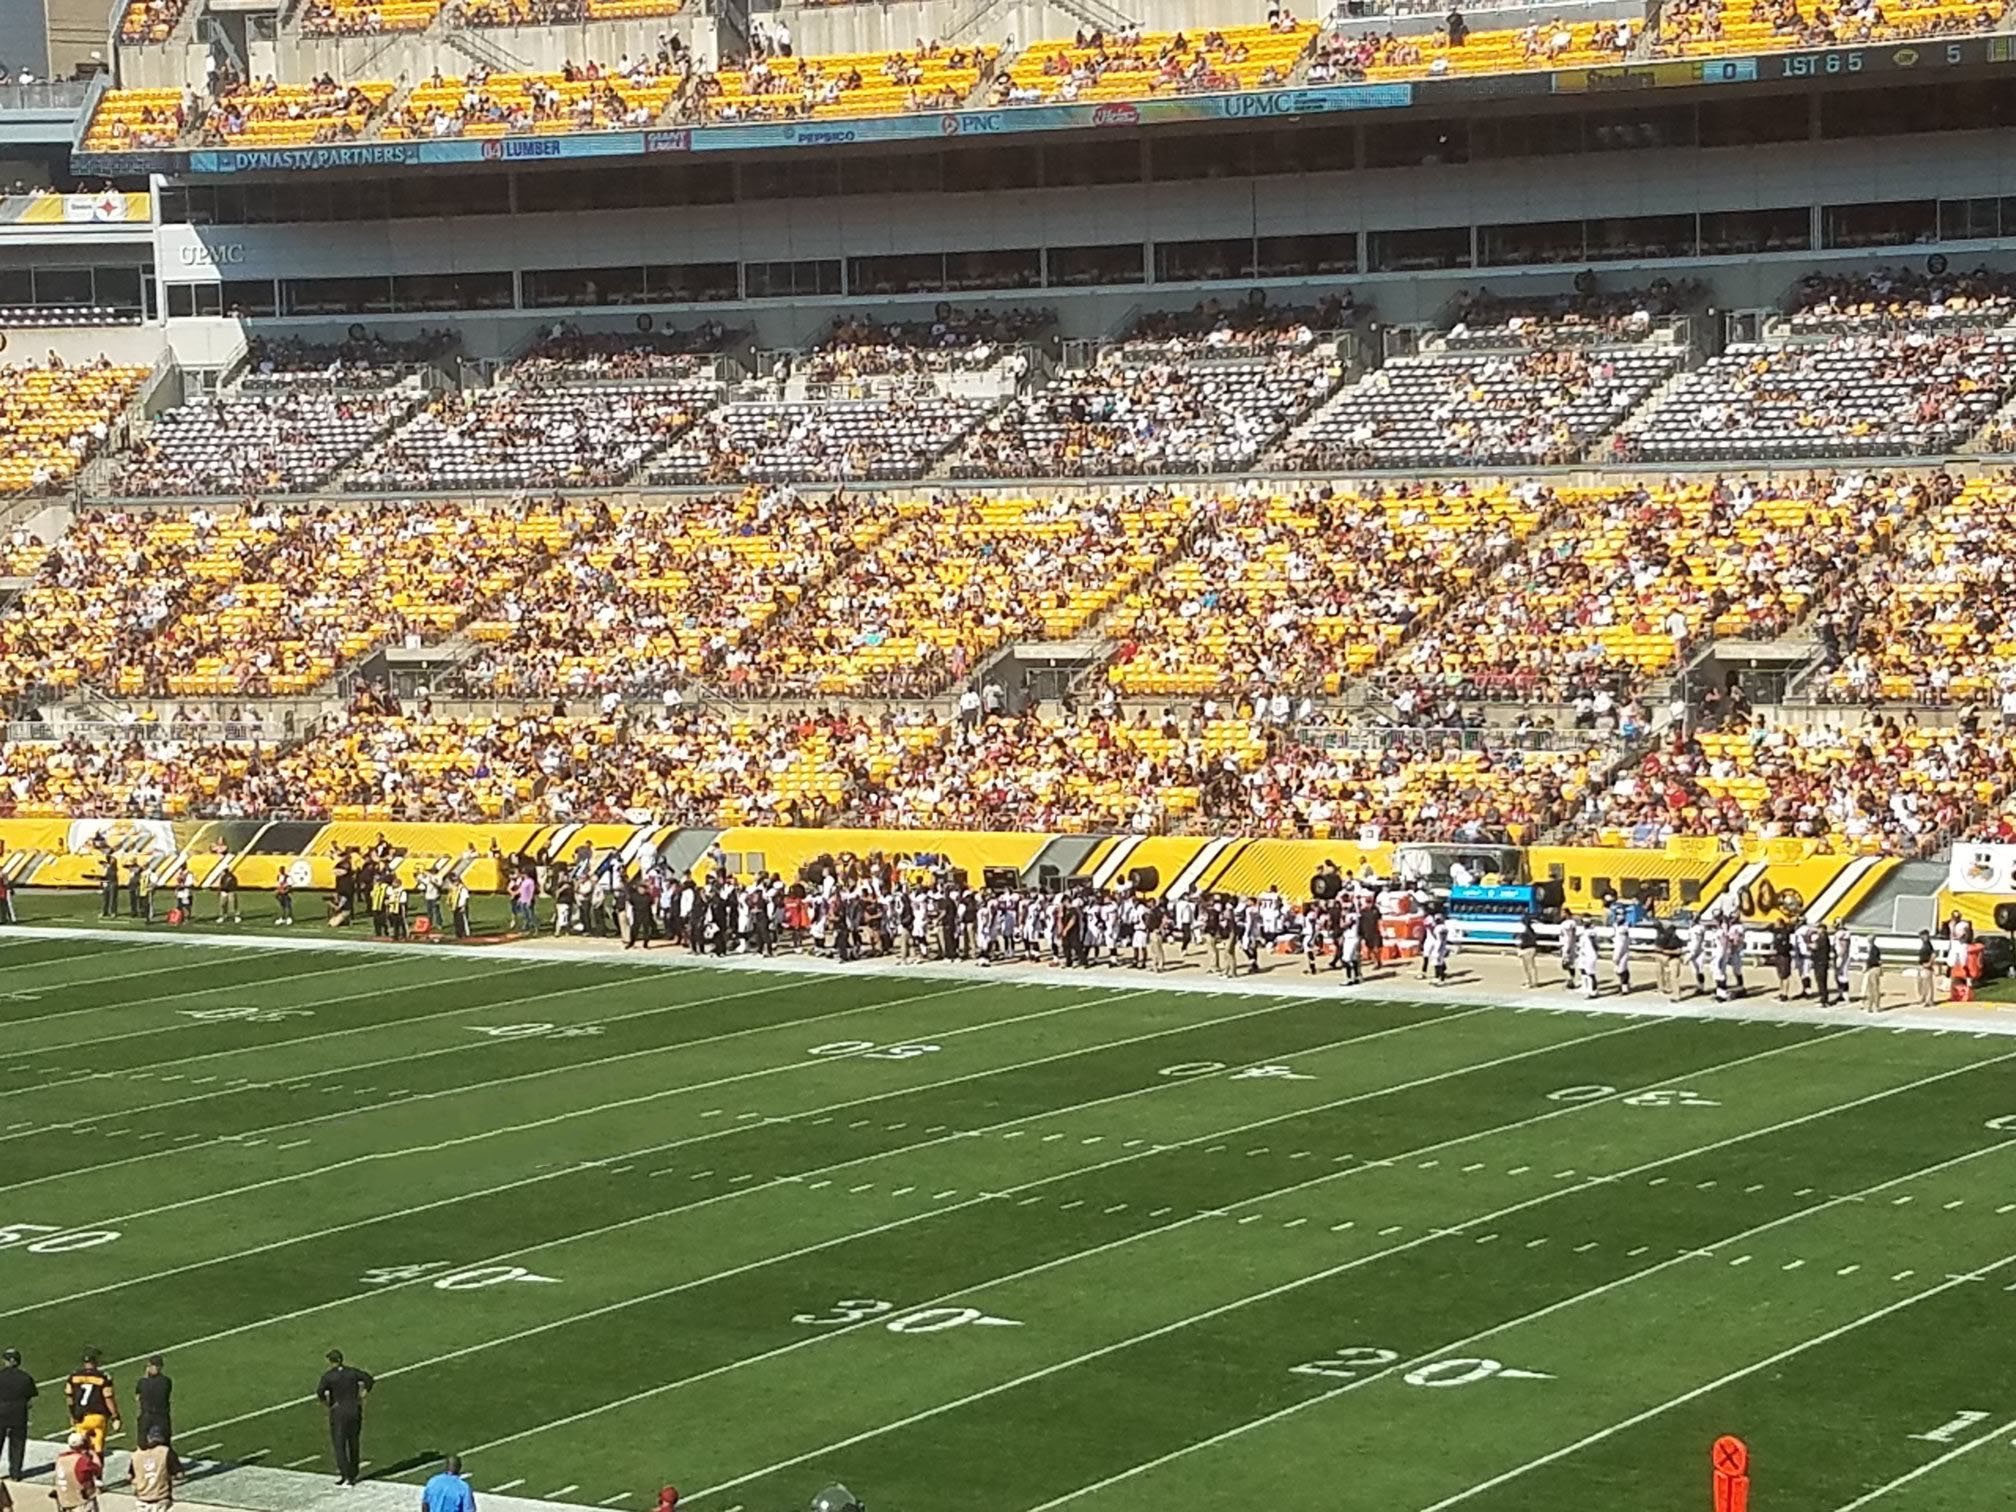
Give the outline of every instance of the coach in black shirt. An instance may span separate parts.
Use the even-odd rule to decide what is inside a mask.
[[[345,1364],[341,1350],[331,1350],[326,1357],[330,1367],[321,1377],[316,1394],[328,1411],[332,1446],[339,1484],[356,1485],[360,1471],[361,1435],[364,1400],[375,1382],[368,1373]]]
[[[136,1443],[144,1447],[151,1441],[172,1448],[171,1398],[173,1381],[163,1373],[163,1358],[155,1354],[147,1359],[144,1372],[136,1386]]]
[[[9,1349],[0,1353],[0,1441],[6,1448],[6,1478],[17,1482],[22,1479],[30,1401],[38,1394],[34,1378],[20,1367],[20,1357],[17,1351]]]

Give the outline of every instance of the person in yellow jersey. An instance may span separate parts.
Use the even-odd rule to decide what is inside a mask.
[[[102,1368],[98,1350],[86,1350],[79,1366],[68,1378],[65,1392],[73,1430],[84,1435],[94,1453],[102,1457],[105,1449],[108,1427],[115,1432],[122,1426],[113,1381],[109,1373]]]

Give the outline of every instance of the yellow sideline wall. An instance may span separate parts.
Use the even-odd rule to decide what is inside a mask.
[[[625,824],[528,824],[0,819],[0,875],[19,887],[93,887],[102,874],[101,839],[122,858],[122,870],[145,861],[162,877],[186,864],[201,887],[229,860],[246,890],[269,890],[284,870],[298,889],[328,889],[338,857],[385,842],[400,856],[407,880],[444,860],[458,863],[473,889],[492,892],[502,886],[501,860],[522,853],[552,861],[576,855],[582,846],[620,853],[630,864],[670,846],[678,863],[707,873],[717,852],[737,874],[766,870],[792,877],[817,855],[885,856],[902,863],[939,855],[977,880],[989,866],[1031,873],[1053,845],[1070,858],[1068,876],[1119,882],[1141,867],[1155,870],[1159,887],[1252,894],[1277,886],[1290,899],[1306,898],[1309,878],[1324,861],[1335,861],[1346,873],[1392,874],[1398,846],[1334,840],[1180,836],[1067,837],[1033,833],[736,827],[720,830]],[[1523,852],[1531,881],[1560,880],[1570,909],[1593,910],[1607,890],[1632,893],[1647,883],[1664,883],[1669,906],[1699,908],[1730,897],[1750,919],[1817,907],[1831,920],[1851,913],[1898,863],[1888,858],[1817,854],[1809,842],[1768,840],[1731,853],[1713,842],[1685,839],[1656,850],[1595,846],[1531,846]],[[1994,897],[1942,897],[1942,904],[1991,922]]]

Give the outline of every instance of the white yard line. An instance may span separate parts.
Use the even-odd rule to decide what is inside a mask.
[[[920,1308],[943,1305],[956,1298],[1040,1274],[1153,1237],[1190,1227],[1199,1222],[1228,1215],[1234,1211],[1332,1181],[1387,1167],[1399,1160],[1548,1121],[1616,1101],[1672,1079],[1670,1075],[1637,1088],[1624,1088],[1610,1097],[1589,1102],[1564,1105],[1544,1113],[1442,1141],[1414,1150],[1242,1198],[1221,1208],[1197,1212],[1147,1230],[949,1292],[917,1304]],[[749,1366],[787,1355],[868,1326],[864,1324],[850,1325],[803,1339],[635,1394],[642,1397],[679,1389]],[[1000,1200],[1062,1180],[1073,1179],[1126,1163],[1141,1156],[1124,1156],[1087,1167],[1026,1183],[940,1210],[949,1212],[981,1202]],[[609,1403],[510,1435],[478,1447],[492,1448],[590,1418],[623,1404]],[[1824,1036],[1747,1055],[1714,1066],[1688,1071],[1685,1075],[1702,1076],[1840,1037]],[[1183,1148],[1280,1121],[1296,1115],[1283,1115],[1236,1128],[1204,1134],[1171,1148]],[[1776,1129],[1767,1129],[1736,1137],[1725,1144],[1751,1138]],[[1551,1200],[1575,1189],[1563,1189],[1538,1200]],[[1417,1240],[1395,1248],[1394,1253],[1414,1246],[1426,1240]],[[1697,1151],[1683,1156],[1668,1156],[1664,1160],[1686,1159]],[[1472,1221],[1485,1222],[1492,1214]],[[1584,1185],[1597,1185],[1602,1177]]]
[[[1546,1465],[1577,1453],[1683,1405],[1946,1292],[2016,1264],[2014,1253],[1966,1275],[1955,1276],[1724,1375],[1525,1463],[1428,1506],[1421,1512],[1441,1512]]]
[[[154,1062],[148,1069],[157,1070],[338,1038],[361,1033],[380,1031],[389,1026],[377,1023],[329,1030]],[[523,963],[513,963],[488,972],[478,972],[421,983],[408,982],[366,992],[345,994],[335,998],[320,1000],[312,1006],[355,1001],[402,992],[419,992],[435,987],[502,978],[523,968]],[[121,1072],[95,1071],[56,1080],[26,1083],[18,1087],[0,1088],[0,1098],[47,1091],[78,1084],[103,1081],[117,1077]],[[465,1008],[415,1016],[397,1021],[401,1026],[479,1009]],[[509,1006],[513,999],[481,1006]]]
[[[97,1015],[130,1007],[156,1004],[193,997],[232,992],[253,996],[278,983],[289,982],[382,964],[378,962],[347,961],[314,970],[264,977],[253,983],[215,985],[137,998],[124,998],[117,1002],[44,1015],[28,1021],[7,1021],[4,1027],[11,1029],[29,1024],[81,1015]],[[66,1040],[56,1045],[33,1049],[7,1049],[0,1052],[0,1060],[25,1060],[40,1055],[62,1055],[87,1047],[137,1038],[159,1039],[170,1030],[206,1027],[202,1022],[193,1020],[186,1024],[161,1023],[136,1031],[80,1040]],[[405,984],[413,990],[423,991],[429,982]],[[466,976],[439,979],[445,981],[465,980]],[[258,952],[245,952],[247,958]]]
[[[1684,1160],[1694,1159],[1717,1150],[1780,1132],[1784,1130],[1929,1084],[1984,1066],[2016,1058],[2016,1053],[1941,1073],[1813,1113],[1663,1157],[1617,1173],[1597,1176],[1515,1204],[1448,1225],[1418,1237],[1365,1255],[1315,1273],[1116,1342],[922,1411],[909,1416],[735,1478],[694,1494],[693,1500],[747,1483],[812,1459],[816,1459],[890,1432],[988,1398],[1193,1325],[1302,1288],[1463,1232],[1470,1228],[1502,1219],[1578,1193]],[[1227,1211],[1271,1199],[1286,1192],[1352,1175],[1352,1170],[1327,1174],[1282,1190],[1228,1205],[1219,1211]],[[923,1307],[944,1305],[953,1299],[1018,1277],[1009,1277],[960,1289],[919,1304]],[[865,1325],[854,1323],[770,1353],[778,1354],[829,1338],[841,1336]],[[1549,1117],[1581,1108],[1604,1106],[1632,1093],[1630,1088],[1610,1097],[1592,1103],[1572,1104]],[[1398,1160],[1464,1141],[1451,1140],[1389,1159]],[[668,1386],[633,1394],[633,1398],[646,1397],[667,1389],[675,1389],[686,1382],[672,1382]],[[1044,1270],[1082,1257],[1066,1256],[1033,1269]],[[2006,1141],[1974,1153],[1983,1154],[2009,1147],[2016,1141]],[[1183,1225],[1178,1222],[1133,1237],[1140,1238]],[[553,1425],[543,1425],[514,1437],[524,1437]],[[1654,1087],[1674,1079],[1669,1076],[1646,1085]],[[1324,1398],[1312,1398],[1306,1405]],[[596,1411],[608,1411],[607,1405]]]
[[[410,954],[458,954],[492,961],[503,951],[523,960],[572,962],[633,971],[727,970],[808,978],[869,975],[1082,987],[1091,978],[1150,990],[1203,995],[1329,997],[1344,1005],[1357,999],[1522,1008],[1591,1015],[1707,1021],[1869,1027],[1872,1017],[1861,1010],[1779,1003],[1760,993],[1728,1004],[1700,998],[1668,1003],[1650,991],[1591,999],[1561,988],[1484,992],[1463,981],[1424,997],[1417,981],[1392,975],[1349,989],[1334,973],[1315,978],[1282,967],[1266,974],[1228,979],[1208,976],[1200,963],[1187,961],[1180,971],[1162,974],[1107,967],[1091,971],[1046,967],[983,967],[972,963],[873,961],[845,963],[814,956],[696,956],[668,949],[633,954],[522,942],[501,946],[459,946],[446,942],[407,947],[368,940],[276,936],[256,943],[269,950],[313,949]],[[2016,1036],[2016,1011],[1963,1017],[1891,1007],[1872,1021],[1892,1030]],[[7,934],[57,939],[92,935],[87,927],[8,925]],[[245,936],[190,936],[170,943],[195,947],[246,946]]]
[[[467,1083],[338,1109],[322,1114],[212,1137],[192,1148],[203,1149],[238,1143],[255,1135],[266,1135],[428,1101],[471,1093],[601,1066],[644,1056],[669,1053],[684,1047],[675,1043],[578,1061],[567,1062],[488,1081]],[[333,1032],[328,1036],[403,1026],[428,1019],[511,1007],[553,996],[571,995],[611,985],[604,982],[558,989],[550,992],[404,1019],[394,1026],[372,1025]],[[156,1150],[90,1165],[79,1166],[0,1186],[0,1192],[16,1191],[53,1182],[64,1181],[161,1157],[170,1151]],[[610,1023],[658,1014],[681,1012],[737,999],[774,994],[779,990],[773,984],[611,1016],[601,1022]],[[865,1004],[812,1016],[806,1022],[971,990],[971,984],[960,983],[942,987],[937,991]],[[476,1044],[454,1044],[430,1051],[412,1052],[389,1061],[341,1069],[340,1074],[349,1074],[372,1065],[405,1064],[444,1055],[467,1056],[480,1050]],[[283,1087],[310,1082],[338,1072],[307,1072],[276,1079],[271,1085]],[[465,1139],[479,1139],[539,1126],[544,1121],[487,1130]],[[410,1151],[382,1152],[364,1159],[383,1159],[402,1154],[448,1147],[444,1144],[413,1147]],[[192,1201],[207,1201],[242,1191],[259,1189],[257,1185],[208,1194]],[[585,1108],[565,1116],[582,1116],[598,1109]],[[172,1152],[178,1155],[188,1154],[192,1146],[181,1146]],[[171,1207],[144,1210],[149,1214],[171,1210]],[[199,1062],[215,1058],[209,1055],[189,1058]],[[607,1102],[602,1108],[626,1105]],[[234,1054],[238,1051],[219,1051],[217,1055]],[[231,1089],[205,1096],[226,1095]],[[299,1176],[276,1179],[294,1180]],[[753,1029],[736,1033],[759,1032]],[[163,1066],[179,1062],[162,1062]]]
[[[808,1069],[822,1063],[816,1059],[720,1079],[716,1082],[665,1088],[629,1099],[601,1102],[522,1123],[496,1126],[451,1139],[364,1154],[312,1169],[276,1176],[94,1221],[134,1220],[198,1206],[315,1177],[339,1169],[434,1152],[618,1109],[687,1094],[714,1086],[789,1069]],[[2,1187],[2,1192],[73,1178],[170,1154],[180,1156],[210,1148],[264,1143],[264,1135],[485,1090],[650,1055],[667,1054],[703,1041],[691,1041],[539,1069],[485,1082],[473,1082],[346,1108],[315,1116],[208,1138],[188,1136],[200,1143],[179,1143],[118,1160],[52,1173]],[[927,993],[812,1016],[808,1019],[731,1031],[709,1039],[730,1039],[864,1010],[917,1002],[970,989],[962,984]],[[767,987],[682,1003],[681,1009],[776,991]],[[1009,1019],[939,1032],[941,1038],[972,1032]],[[1027,1016],[1036,1017],[1071,1011],[1086,1004],[1072,1004]],[[441,1053],[468,1053],[473,1047],[455,1046]],[[274,1085],[288,1086],[300,1078],[289,1078]]]
[[[489,1187],[456,1194],[406,1208],[372,1215],[309,1233],[289,1236],[244,1250],[206,1258],[162,1271],[126,1279],[88,1290],[67,1292],[61,1297],[35,1303],[8,1313],[0,1313],[0,1319],[25,1315],[45,1307],[118,1291],[134,1285],[150,1285],[175,1276],[268,1253],[298,1244],[329,1237],[356,1229],[415,1215],[533,1185],[574,1175],[584,1170],[609,1165],[622,1161],[638,1160],[653,1154],[741,1134],[765,1124],[801,1121],[813,1116],[812,1110],[804,1113],[780,1116],[757,1123],[744,1123],[726,1127],[704,1134],[691,1136],[589,1161],[575,1162],[558,1169],[516,1179]],[[1033,1060],[959,1075],[913,1086],[896,1088],[835,1104],[820,1104],[820,1116],[827,1116],[836,1111],[910,1095],[952,1085],[1020,1071],[1036,1065],[1190,1031],[1199,1028],[1234,1022],[1279,1010],[1279,1004],[1267,1007],[1171,1027],[1118,1041],[1102,1042],[1071,1051],[1060,1052]],[[1304,1055],[1403,1033],[1469,1016],[1467,1010],[1443,1018],[1419,1020],[1362,1035],[1353,1036],[1291,1053]],[[1026,1115],[1009,1123],[1019,1122],[1060,1112],[1077,1111],[1167,1088],[1181,1082],[1164,1082],[1123,1093],[1109,1095],[1071,1108],[1050,1110],[1043,1113]],[[312,1179],[333,1166],[307,1171],[290,1176],[269,1179],[235,1191],[257,1190],[291,1181]],[[357,1158],[361,1160],[381,1160],[434,1148],[427,1146]],[[917,1149],[923,1145],[905,1145],[854,1161],[849,1164]],[[726,1193],[663,1212],[680,1212],[691,1206],[700,1206],[730,1196],[745,1195],[739,1192],[730,1194]],[[170,1206],[180,1207],[213,1200],[235,1193],[223,1191]],[[981,1129],[948,1135],[947,1139],[967,1137],[1010,1125],[1000,1124]],[[1076,1008],[1091,1006],[1111,999],[1096,999],[1089,1002],[1075,1004],[1045,1012],[1069,1011]],[[997,1025],[976,1025],[949,1032],[939,1037],[949,1037],[954,1033],[969,1033]],[[697,1084],[673,1090],[681,1094],[704,1090],[712,1084]],[[854,1057],[834,1057],[824,1061],[792,1062],[793,1066],[803,1065],[809,1068],[838,1059],[848,1059]],[[338,1301],[345,1301],[391,1289],[397,1286],[376,1288],[371,1292],[354,1294]],[[587,1237],[608,1231],[602,1228],[575,1237]],[[944,1143],[946,1139],[933,1139],[926,1142],[933,1145]],[[796,1176],[779,1178],[778,1182],[797,1180]],[[634,1219],[615,1226],[619,1227],[642,1220]],[[911,1002],[922,998],[908,998],[894,1001]],[[141,1215],[117,1215],[123,1220]],[[556,1240],[549,1243],[571,1242],[571,1240]],[[617,1105],[604,1103],[600,1109]],[[1259,1065],[1267,1062],[1257,1061],[1248,1064]],[[145,1210],[150,1213],[165,1209]],[[1129,994],[1121,993],[1114,996],[1123,997]],[[320,1306],[338,1305],[332,1302]],[[291,1318],[300,1314],[287,1314]]]
[[[185,973],[190,969],[187,961],[173,964],[70,981],[52,982],[37,990],[53,993],[74,988],[79,989],[109,987],[116,983],[167,973]],[[108,1007],[125,1006],[123,1002],[109,1005],[102,1003],[79,1009],[63,1010],[22,1019],[8,1019],[5,1027],[14,1028],[82,1014],[101,1013]],[[210,964],[218,964],[224,961],[249,959],[261,953],[258,949],[241,947],[230,953],[212,957]],[[154,1001],[158,999],[144,998],[124,1001]],[[229,990],[229,984],[224,988],[214,988],[206,990]]]
[[[1093,1165],[1062,1172],[998,1192],[983,1193],[962,1202],[925,1210],[905,1217],[837,1236],[787,1253],[765,1257],[712,1275],[695,1278],[649,1294],[632,1297],[527,1329],[511,1335],[486,1341],[446,1354],[438,1354],[428,1359],[377,1373],[380,1379],[406,1374],[447,1360],[481,1352],[576,1323],[765,1267],[894,1229],[935,1219],[943,1215],[1000,1199],[1038,1187],[1076,1178],[1221,1136],[1214,1132],[1178,1144],[1147,1148],[1135,1154],[1119,1156]],[[829,1166],[795,1173],[764,1183],[714,1195],[700,1200],[625,1219],[597,1229],[566,1236],[484,1259],[480,1264],[494,1264],[593,1238],[612,1231],[635,1226],[750,1194],[800,1182],[829,1170],[840,1170],[964,1138],[1021,1123],[1065,1115],[1090,1107],[1187,1083],[1176,1081],[1138,1089],[1130,1093],[1116,1094],[1073,1107],[1047,1109],[966,1133],[954,1133],[852,1159]],[[1534,1048],[1488,1062],[1473,1064],[1413,1081],[1366,1092],[1331,1103],[1277,1115],[1224,1132],[1238,1132],[1243,1128],[1258,1127],[1392,1094],[1512,1061],[1524,1059],[1644,1026],[1632,1025],[1547,1046]],[[304,1308],[296,1311],[162,1348],[186,1349],[318,1312],[356,1300],[381,1295],[416,1283],[401,1282]],[[220,1428],[313,1399],[297,1398],[214,1424],[210,1428]],[[1549,1118],[1597,1105],[1593,1102],[1564,1106],[1540,1117]],[[1378,1032],[1388,1034],[1422,1026],[1418,1023]],[[634,1394],[641,1397],[656,1394],[648,1391]],[[1778,1047],[1770,1054],[1794,1047]],[[1358,1039],[1374,1038],[1378,1035],[1367,1035]],[[1821,1042],[1813,1039],[1802,1044]],[[1173,1223],[1164,1228],[1181,1226]]]
[[[1161,1081],[1150,1085],[1072,1105],[1044,1110],[994,1124],[892,1148],[803,1172],[793,1173],[760,1185],[727,1192],[620,1220],[607,1225],[565,1236],[478,1262],[488,1264],[602,1236],[609,1233],[779,1186],[797,1183],[826,1170],[840,1170],[968,1137],[973,1137],[1027,1122],[1070,1114],[1184,1085],[1180,1082]],[[11,1317],[38,1310],[42,1307],[118,1290],[130,1285],[155,1283],[170,1276],[264,1253],[392,1219],[416,1214],[544,1181],[568,1176],[588,1167],[606,1165],[619,1160],[635,1159],[659,1151],[707,1142],[745,1131],[750,1124],[669,1142],[640,1151],[573,1166],[489,1188],[440,1199],[395,1213],[376,1215],[310,1234],[292,1236],[236,1254],[195,1262],[150,1276],[133,1278],[85,1292],[74,1292],[0,1317]],[[918,1087],[894,1089],[845,1103],[824,1105],[829,1111],[900,1097],[949,1085],[1022,1070],[1028,1066],[1066,1058],[1070,1055],[1091,1053],[1176,1033],[1182,1029],[1170,1029],[1115,1042],[1110,1042],[989,1071],[971,1073]],[[423,1277],[411,1283],[401,1282],[374,1288],[195,1339],[182,1341],[176,1348],[189,1348],[294,1319],[401,1288],[430,1278]],[[1423,1020],[1342,1039],[1297,1054],[1309,1054],[1405,1033],[1439,1021]],[[904,1224],[920,1220],[986,1199],[976,1198],[950,1208],[917,1214],[900,1221]],[[1269,1008],[1253,1010],[1206,1022],[1213,1023],[1229,1022],[1276,1010]],[[800,1114],[778,1121],[795,1121],[810,1115]],[[139,1356],[116,1362],[122,1364],[133,1363]],[[1143,1156],[1158,1153],[1152,1149],[1143,1152]],[[1386,1095],[1382,1091],[1364,1096]],[[1247,1064],[1258,1065],[1268,1062],[1256,1061]],[[1451,1017],[1468,1017],[1466,1012]],[[1200,1027],[1193,1024],[1182,1028]]]
[[[2016,1419],[1976,1437],[1862,1495],[1838,1508],[1835,1512],[1856,1512],[1896,1490],[1901,1488],[1978,1449],[2016,1432]]]
[[[1280,1421],[1397,1374],[1403,1374],[1485,1340],[1610,1293],[1677,1266],[1714,1257],[1727,1248],[1757,1236],[1884,1191],[2016,1147],[2016,1141],[2003,1141],[1905,1173],[1854,1192],[1827,1199],[1666,1259],[1422,1353],[1365,1374],[1351,1382],[1142,1463],[1042,1504],[1029,1512],[1043,1512]]]

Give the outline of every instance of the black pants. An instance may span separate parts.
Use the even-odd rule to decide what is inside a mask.
[[[6,1455],[6,1479],[19,1482],[23,1475],[27,1426],[23,1424],[0,1427],[0,1444],[4,1444]]]
[[[362,1414],[340,1414],[332,1413],[329,1420],[332,1449],[338,1478],[354,1483],[359,1477],[359,1467]]]
[[[172,1446],[172,1428],[169,1418],[154,1418],[142,1416],[137,1423],[135,1443],[140,1447],[144,1447],[148,1444],[150,1435],[158,1435],[159,1441],[163,1446]]]

